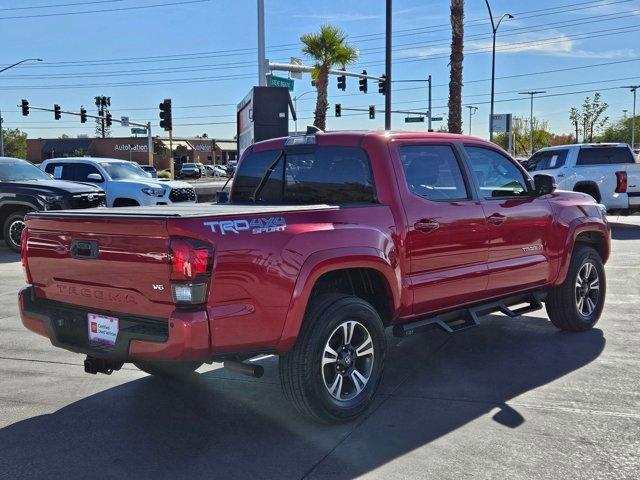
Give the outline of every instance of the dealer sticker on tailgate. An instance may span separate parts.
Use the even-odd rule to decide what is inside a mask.
[[[115,345],[119,327],[119,322],[118,318],[89,313],[88,316],[88,335],[90,343],[98,343],[112,346]]]

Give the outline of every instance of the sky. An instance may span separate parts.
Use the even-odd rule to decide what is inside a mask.
[[[5,128],[20,128],[32,138],[54,138],[64,134],[94,136],[94,123],[80,124],[78,117],[65,116],[57,122],[51,113],[33,111],[23,118],[17,106],[24,97],[33,106],[52,108],[55,102],[65,110],[78,111],[82,105],[95,114],[94,96],[111,96],[113,117],[127,116],[138,122],[152,121],[154,135],[159,134],[158,104],[166,97],[173,100],[174,136],[196,136],[204,133],[213,138],[232,138],[236,133],[235,119],[236,105],[257,82],[256,0],[0,0],[0,69],[24,58],[43,58],[0,73],[0,104]],[[610,106],[607,114],[614,121],[632,109],[632,94],[620,86],[640,83],[640,0],[543,0],[531,1],[491,0],[494,16],[510,13],[516,18],[505,20],[498,30],[496,68],[496,112],[529,118],[529,97],[518,92],[546,90],[535,99],[535,115],[557,133],[571,133],[568,111],[598,90]],[[360,53],[359,62],[348,69],[380,76],[384,71],[384,0],[325,0],[321,2],[265,0],[266,56],[270,61],[287,62],[293,55],[311,64],[300,52],[300,34],[317,31],[323,23],[340,26]],[[448,59],[450,39],[449,0],[394,0],[393,80],[433,79],[433,115],[445,117],[433,127],[446,126],[449,66]],[[479,107],[471,122],[471,134],[487,138],[488,132],[491,66],[491,29],[483,0],[466,0],[465,50],[463,104]],[[334,77],[330,83],[327,129],[382,129],[385,121],[381,112],[371,121],[366,113],[343,111],[342,118],[332,116],[335,102],[344,108],[384,107],[384,98],[371,81],[368,94],[359,93],[357,79],[348,79],[346,92],[339,91]],[[426,111],[427,97],[426,83],[398,82],[393,84],[393,109]],[[302,96],[298,102],[299,128],[312,123],[315,98],[308,74],[295,82],[294,96]],[[404,114],[393,114],[393,129],[426,129],[426,124],[406,124]],[[111,136],[128,136],[130,130],[114,125]],[[469,134],[469,109],[464,108],[463,129]]]

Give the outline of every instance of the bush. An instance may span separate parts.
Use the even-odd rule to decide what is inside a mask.
[[[163,170],[158,172],[158,178],[169,179],[171,179],[171,175],[169,170]]]

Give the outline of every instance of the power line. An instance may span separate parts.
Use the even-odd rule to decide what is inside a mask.
[[[55,8],[73,6],[83,6],[95,4],[113,3],[125,1],[126,0],[97,0],[93,1],[70,3],[57,4],[41,5],[28,6],[18,7],[2,7],[1,11],[10,11],[25,10],[40,9]]]

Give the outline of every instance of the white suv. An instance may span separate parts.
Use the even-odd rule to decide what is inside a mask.
[[[197,201],[195,190],[189,183],[178,181],[163,181],[153,178],[135,163],[123,160],[104,158],[60,158],[47,160],[43,162],[40,168],[51,175],[56,179],[93,183],[101,187],[106,192],[106,202],[108,207],[167,205],[171,204],[188,202],[193,203]]]
[[[554,176],[559,189],[575,191],[588,194],[595,198],[597,202],[603,204],[610,213],[628,213],[640,211],[640,166],[628,144],[599,144],[577,144],[551,147],[540,149],[526,162],[525,167],[532,176],[543,173]]]

